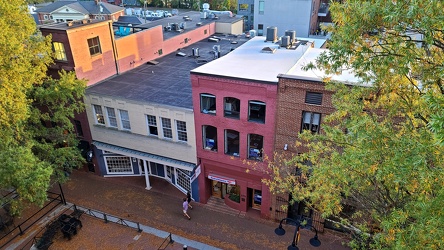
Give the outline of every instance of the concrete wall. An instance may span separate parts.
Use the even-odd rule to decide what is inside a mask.
[[[93,140],[94,140],[144,152],[163,156],[192,163],[196,163],[196,155],[194,118],[192,110],[181,109],[170,107],[161,107],[157,105],[152,105],[137,103],[126,100],[89,95],[85,97],[86,111]],[[162,138],[161,134],[161,123],[158,117],[170,118],[172,123],[173,139]],[[127,110],[130,118],[131,131],[126,131],[121,129],[117,109]],[[92,104],[101,105],[105,116],[106,126],[95,124],[95,120],[92,108]],[[187,126],[187,142],[178,141],[175,120],[185,121]],[[157,124],[159,132],[159,137],[148,135],[147,115],[152,115],[158,118]],[[119,128],[115,128],[109,127],[104,106],[115,108]]]
[[[295,30],[298,37],[308,37],[310,30],[315,28],[310,28],[310,23],[317,23],[317,13],[319,6],[319,0],[281,0],[277,1],[271,0],[264,0],[264,14],[259,14],[259,0],[254,0],[254,29],[258,30],[258,24],[263,24],[263,34],[266,36],[267,27],[275,26],[278,30],[278,36],[283,36],[286,30]],[[313,17],[316,21],[312,21]]]
[[[248,156],[248,134],[258,134],[263,136],[264,155],[272,156],[274,147],[275,112],[277,108],[277,85],[272,83],[261,83],[223,78],[215,76],[214,77],[192,74],[191,77],[193,93],[193,103],[195,116],[196,140],[197,155],[201,164],[202,169],[202,173],[199,177],[200,199],[201,203],[206,203],[211,194],[211,182],[207,177],[210,172],[222,175],[236,180],[236,184],[240,186],[241,190],[241,210],[245,212],[248,208],[248,188],[252,188],[262,190],[262,196],[261,217],[269,217],[270,211],[270,197],[267,187],[261,183],[261,179],[267,177],[262,173],[253,171],[246,173],[246,169],[251,169],[251,164],[256,165],[259,169],[265,167],[265,162],[247,160],[243,162]],[[224,129],[230,129],[238,131],[240,135],[239,142],[239,157],[230,156],[224,153]],[[266,111],[265,124],[248,121],[248,100],[258,100],[266,103]],[[202,134],[202,125],[210,125],[217,128],[218,151],[216,152],[204,149]],[[240,100],[240,119],[233,119],[224,117],[223,97],[234,97]],[[208,93],[216,96],[216,107],[217,111],[216,115],[206,114],[200,111],[200,93]]]

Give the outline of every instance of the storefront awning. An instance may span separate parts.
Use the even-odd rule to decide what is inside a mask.
[[[191,163],[156,155],[139,151],[122,147],[101,142],[97,141],[93,141],[92,145],[95,145],[98,149],[112,152],[114,153],[132,157],[145,160],[151,161],[162,164],[189,171],[193,171],[195,165]]]
[[[208,176],[209,179],[224,183],[231,184],[231,185],[235,185],[235,179],[230,178],[214,174],[210,173]]]

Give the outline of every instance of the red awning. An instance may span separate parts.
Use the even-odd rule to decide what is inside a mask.
[[[208,176],[209,179],[214,180],[220,182],[229,184],[234,185],[236,184],[235,179],[230,178],[214,174],[210,173]]]

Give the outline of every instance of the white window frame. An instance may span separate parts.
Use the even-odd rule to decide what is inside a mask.
[[[132,157],[126,156],[120,155],[122,156],[104,156],[104,160],[106,167],[107,174],[134,174],[133,164],[131,158]],[[117,158],[115,159],[122,158],[122,159],[124,158],[128,159],[128,161],[130,165],[129,167],[127,166],[126,166],[128,169],[131,168],[131,171],[111,171],[110,172],[108,160],[110,158]],[[122,169],[124,168],[123,166]]]
[[[187,123],[185,121],[177,120],[176,121],[176,128],[177,140],[180,141],[184,142],[188,142],[187,128]],[[179,123],[183,123],[184,126],[184,129],[182,129],[183,127],[182,125],[179,125]]]
[[[158,125],[157,118],[157,117],[153,115],[146,115],[147,127],[148,131],[148,135],[154,136],[158,136],[159,134],[159,129],[157,123]],[[149,128],[154,127],[155,127],[157,132],[157,134],[151,133],[151,129]],[[154,123],[150,123],[150,119],[149,119],[150,117],[154,118]]]
[[[115,109],[111,107],[107,107],[105,106],[106,113],[107,115],[108,125],[109,127],[113,127],[117,128],[118,126],[117,119],[115,111]],[[110,111],[111,109],[113,114],[110,114]]]
[[[200,109],[202,113],[216,115],[217,110],[216,105],[216,97],[215,95],[202,93],[201,95],[200,93]],[[214,110],[210,110],[211,106],[210,107],[206,107],[209,105],[205,104],[203,98],[213,98],[214,100],[215,107]]]
[[[170,118],[161,117],[161,121],[162,131],[163,138],[169,139],[173,139],[173,134],[171,120]],[[166,134],[170,134],[172,136],[166,136]],[[165,124],[166,122],[167,120],[169,124]],[[167,125],[169,126],[164,126]],[[166,133],[167,132],[169,133]]]
[[[119,114],[121,125],[122,130],[131,130],[131,125],[130,121],[129,112],[126,110],[118,109],[119,113]],[[122,115],[122,113],[125,114],[127,115]],[[126,116],[128,117],[123,117]]]
[[[95,118],[95,124],[100,125],[106,125],[105,120],[105,118],[103,112],[102,106],[94,104],[92,104],[93,113]],[[100,115],[97,111],[97,109],[100,109]],[[103,123],[99,121],[102,120],[103,122]]]

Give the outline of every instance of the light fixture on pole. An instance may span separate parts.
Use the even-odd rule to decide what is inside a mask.
[[[293,238],[291,245],[289,245],[287,249],[290,250],[300,250],[297,246],[300,236],[300,228],[304,228],[308,227],[313,228],[315,232],[315,236],[309,240],[310,244],[315,247],[319,247],[321,244],[320,240],[318,238],[318,233],[316,229],[316,228],[311,225],[301,225],[301,219],[296,220],[289,218],[285,218],[280,221],[279,227],[275,229],[275,233],[280,236],[282,236],[285,234],[285,230],[282,225],[283,221],[290,221],[296,224],[296,226]]]

